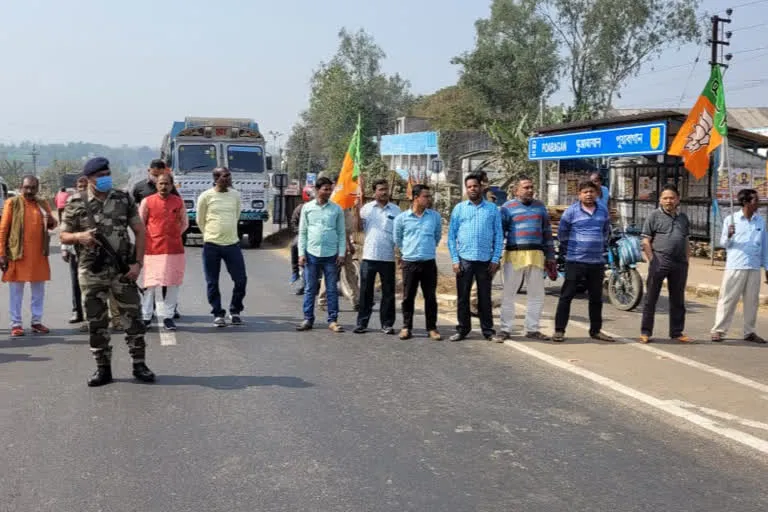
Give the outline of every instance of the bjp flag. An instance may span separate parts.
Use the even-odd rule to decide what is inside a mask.
[[[727,135],[727,125],[725,96],[721,72],[719,66],[713,66],[709,81],[676,136],[667,154],[683,157],[685,168],[699,180],[706,175],[709,167],[709,156],[716,148],[720,146]]]
[[[360,116],[358,116],[357,126],[351,140],[347,151],[345,154],[342,166],[331,200],[337,204],[343,209],[348,209],[355,206],[357,199],[361,192],[359,180],[361,163],[361,125]]]

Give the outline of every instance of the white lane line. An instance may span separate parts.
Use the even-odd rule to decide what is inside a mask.
[[[704,429],[739,443],[762,453],[768,455],[768,441],[732,428],[720,426],[715,421],[685,409],[674,401],[664,401],[613,380],[559,359],[517,342],[506,340],[505,344],[519,351],[559,368],[570,372],[617,392],[625,395],[666,413],[694,424]]]
[[[176,335],[176,331],[167,331],[165,330],[157,324],[156,327],[158,328],[160,337],[161,346],[170,346],[177,345]]]
[[[639,343],[635,340],[630,339],[608,331],[604,330],[605,333],[613,337],[618,341],[629,344],[638,349],[659,355],[682,364],[716,375],[731,381],[754,389],[764,393],[768,393],[768,385],[756,381],[738,374],[725,370],[681,356],[665,350]],[[590,324],[577,321],[569,321],[569,324],[576,326],[588,332]]]
[[[768,424],[766,423],[747,419],[733,414],[718,410],[699,406],[680,400],[674,400],[673,402],[681,407],[699,410],[701,413],[728,421],[735,422],[754,429],[768,430]]]

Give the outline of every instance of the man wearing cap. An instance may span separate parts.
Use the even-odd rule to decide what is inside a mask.
[[[128,193],[113,188],[108,159],[97,157],[86,162],[82,173],[88,180],[88,189],[86,193],[74,196],[66,206],[60,235],[61,243],[75,245],[78,256],[80,280],[86,317],[89,327],[91,350],[96,360],[97,370],[88,381],[89,387],[101,386],[112,382],[110,337],[107,299],[111,291],[116,301],[125,327],[126,339],[133,362],[133,377],[142,382],[154,382],[155,376],[145,363],[145,327],[140,318],[140,296],[136,283],[144,256],[145,231],[135,203]],[[135,248],[129,237],[129,229],[135,234]]]

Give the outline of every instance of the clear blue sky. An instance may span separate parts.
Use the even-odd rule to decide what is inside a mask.
[[[456,82],[457,69],[449,60],[474,45],[474,19],[488,16],[490,0],[323,0],[242,1],[214,2],[198,0],[136,0],[129,2],[85,0],[29,0],[3,3],[1,40],[3,71],[0,83],[0,142],[31,140],[38,142],[88,141],[113,145],[158,145],[172,121],[188,115],[255,117],[265,132],[273,129],[287,134],[307,102],[310,75],[321,61],[329,59],[336,50],[339,28],[366,29],[386,52],[385,71],[398,72],[410,81],[414,93],[427,93]],[[692,46],[669,52],[655,65],[657,69],[679,65],[684,67],[647,74],[632,81],[617,106],[676,106],[699,48]],[[768,81],[759,82],[757,87],[745,88],[755,80],[768,79],[768,49],[740,54],[726,77],[726,84],[744,88],[729,94],[731,105],[767,106]],[[768,47],[768,25],[735,32],[733,51]],[[768,1],[737,9],[732,29],[768,22]],[[686,105],[696,96],[706,80],[706,50],[687,87]],[[705,0],[702,7],[711,10],[749,2],[745,0]],[[561,90],[553,100],[567,102],[567,93]]]

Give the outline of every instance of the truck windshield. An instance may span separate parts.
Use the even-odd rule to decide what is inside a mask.
[[[213,145],[195,145],[185,144],[178,147],[178,169],[181,171],[211,171],[217,167],[216,147]]]
[[[228,167],[231,172],[237,172],[260,173],[264,172],[264,156],[262,147],[256,146],[240,146],[230,145],[227,149],[227,155]]]

